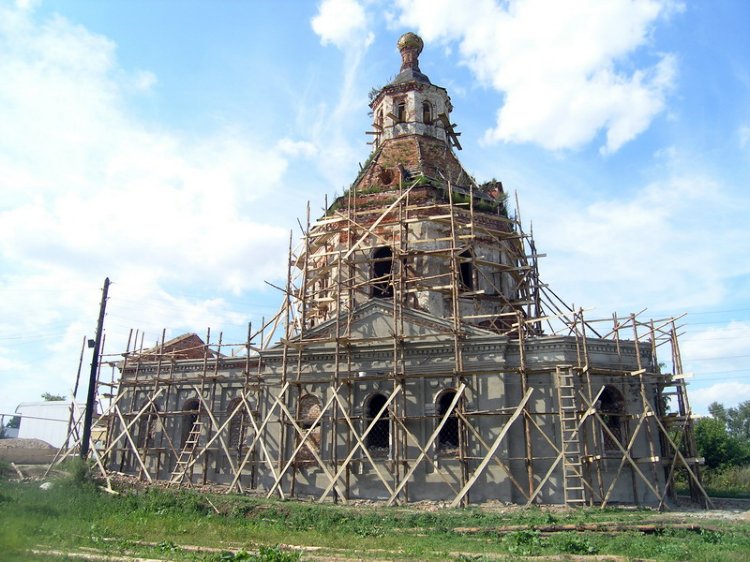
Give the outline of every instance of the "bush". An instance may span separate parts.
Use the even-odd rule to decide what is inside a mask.
[[[709,489],[711,494],[735,497],[750,497],[750,465],[740,467],[732,466],[716,469],[709,469],[704,472],[703,477],[704,486]]]
[[[695,424],[695,437],[699,452],[705,459],[706,466],[711,469],[732,466],[741,466],[750,463],[750,443],[741,437],[728,433],[725,421],[715,418],[701,418]]]
[[[584,536],[580,536],[574,533],[561,533],[556,539],[557,546],[561,552],[572,554],[594,555],[598,553],[599,549],[591,543],[589,539]]]
[[[79,458],[74,458],[63,464],[63,468],[68,475],[60,480],[60,484],[64,486],[68,486],[80,489],[89,488],[96,488],[97,482],[92,473],[89,463]]]
[[[504,537],[503,541],[507,546],[510,553],[521,556],[533,556],[539,554],[543,541],[540,531],[532,529],[510,532]]]

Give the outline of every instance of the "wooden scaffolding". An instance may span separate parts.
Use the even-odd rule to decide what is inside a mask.
[[[318,500],[347,501],[362,494],[353,490],[352,480],[366,469],[379,489],[373,496],[392,504],[410,501],[417,471],[429,471],[443,482],[443,499],[452,506],[469,504],[490,468],[508,477],[514,500],[529,505],[553,498],[566,505],[608,505],[625,479],[633,489],[633,503],[664,505],[673,496],[675,475],[685,474],[694,500],[709,505],[701,480],[678,343],[678,318],[642,321],[639,314],[589,320],[582,309],[569,306],[539,280],[536,245],[517,217],[508,216],[504,200],[490,205],[477,186],[458,188],[445,179],[420,177],[399,181],[397,189],[358,194],[354,188],[329,206],[319,220],[312,222],[309,207],[298,248],[290,235],[287,276],[280,311],[240,344],[212,342],[210,329],[204,341],[177,351],[166,342],[147,350],[130,341],[120,360],[119,392],[100,422],[108,424],[108,445],[96,453],[102,472],[133,472],[143,480],[164,480],[173,485],[224,483],[228,492],[254,490],[283,498],[306,494],[311,469],[322,475],[325,484],[315,494]],[[474,327],[489,332],[518,351],[517,365],[502,371],[466,365],[466,351]],[[405,332],[405,317],[432,297],[446,304],[448,329],[419,334]],[[529,344],[560,336],[575,342],[574,361],[542,366],[527,359]],[[480,408],[477,397],[490,377],[510,377],[519,388],[514,404]],[[408,358],[410,348],[437,343],[451,346],[452,364],[438,371],[415,368]],[[353,330],[362,305],[375,299],[388,310],[389,333],[372,336]],[[590,347],[601,340],[635,355],[636,368],[621,369],[596,363]],[[414,389],[432,379],[449,380],[450,395],[437,407],[415,414],[411,404],[425,398]],[[603,376],[618,382],[630,405],[618,413],[607,409]],[[368,347],[388,350],[388,358],[377,371],[360,372],[358,358]],[[376,383],[387,399],[366,408],[355,403],[355,386]],[[489,260],[474,249],[476,241],[499,248],[501,259]],[[312,358],[324,349],[330,358],[326,369],[310,369]],[[442,442],[457,470],[449,470],[435,451]],[[388,426],[388,453],[384,456],[378,433]],[[555,399],[540,410],[537,398],[552,391]],[[521,445],[507,443],[512,430],[523,436]],[[305,401],[309,395],[321,399],[311,408]]]

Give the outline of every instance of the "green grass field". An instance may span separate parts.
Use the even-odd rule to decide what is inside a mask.
[[[107,494],[79,474],[57,481],[50,490],[39,489],[40,482],[0,482],[0,560],[126,560],[130,559],[211,561],[230,560],[260,560],[282,562],[289,560],[493,560],[534,559],[579,560],[726,560],[747,561],[750,557],[750,519],[717,520],[635,509],[487,508],[447,509],[400,507],[322,505],[300,501],[275,501],[235,495],[213,495],[187,490],[176,491],[155,489]]]

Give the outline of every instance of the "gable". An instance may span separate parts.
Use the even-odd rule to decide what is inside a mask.
[[[351,321],[348,333],[350,338],[355,340],[360,339],[371,340],[375,343],[382,338],[392,338],[397,332],[406,338],[420,338],[424,341],[442,341],[453,337],[453,324],[449,321],[418,310],[404,308],[402,312],[402,320],[399,324],[399,329],[394,331],[394,316],[390,299],[371,299],[366,303],[356,308],[351,315]],[[327,321],[312,329],[307,331],[304,337],[306,340],[336,338],[336,318]],[[491,332],[474,326],[463,324],[463,330],[471,335],[477,336],[496,335]],[[347,318],[345,314],[339,317],[339,328],[342,334],[346,333]]]

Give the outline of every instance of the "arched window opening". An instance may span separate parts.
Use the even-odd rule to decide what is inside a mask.
[[[138,430],[136,442],[138,448],[147,448],[154,443],[153,442],[155,436],[158,407],[152,403],[146,411],[140,416],[138,424]]]
[[[397,102],[395,109],[397,110],[395,112],[398,123],[404,123],[406,120],[406,105],[405,101]]]
[[[298,423],[301,429],[305,432],[312,430],[309,436],[305,442],[307,446],[302,447],[298,453],[296,459],[299,462],[313,462],[315,458],[311,450],[311,447],[316,453],[320,454],[321,432],[320,424],[315,425],[315,422],[321,412],[321,404],[319,399],[315,395],[308,394],[300,397],[299,408],[299,416]]]
[[[240,406],[241,398],[238,397],[231,400],[227,406],[227,417],[232,416],[228,428],[228,448],[241,452],[242,444],[244,439],[245,425],[245,411],[243,406]],[[239,405],[240,409],[235,412]]]
[[[374,251],[372,257],[373,261],[372,270],[372,298],[389,298],[393,296],[392,273],[393,265],[392,252],[389,247],[380,247]]]
[[[366,439],[366,445],[370,453],[374,457],[385,458],[389,456],[390,448],[390,427],[389,412],[386,410],[371,430]],[[379,393],[372,396],[368,401],[366,407],[366,425],[368,426],[387,402],[387,398],[382,394]]]
[[[183,413],[181,423],[181,439],[180,444],[184,447],[193,428],[199,417],[199,401],[196,399],[190,399],[184,403],[182,409]]]
[[[606,426],[614,437],[614,441],[610,434],[602,429],[602,436],[604,449],[608,451],[620,451],[618,444],[623,444],[623,434],[622,427],[624,415],[624,399],[622,393],[613,386],[607,385],[600,395],[599,413]]]
[[[468,249],[459,255],[459,278],[461,289],[466,290],[474,290],[474,267],[472,261],[472,255]]]
[[[430,125],[433,119],[432,116],[432,105],[427,101],[422,102],[422,111],[423,123]]]
[[[458,418],[453,410],[448,417],[448,418],[438,434],[437,444],[438,451],[442,453],[452,453],[457,451],[459,444],[459,433]],[[456,395],[455,390],[448,390],[439,395],[437,401],[436,408],[438,416],[438,423],[442,420],[449,408]]]

